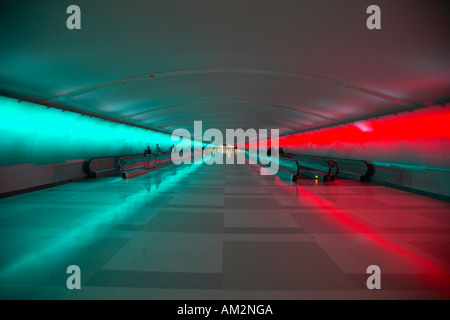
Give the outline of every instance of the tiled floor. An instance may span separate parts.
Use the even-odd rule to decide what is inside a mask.
[[[0,298],[5,299],[450,299],[450,203],[381,186],[344,180],[322,183],[311,180],[289,181],[282,176],[261,176],[257,165],[183,165],[168,167],[128,181],[116,177],[82,181],[0,200]],[[66,286],[68,265],[78,265],[81,270],[82,290],[69,290]],[[368,290],[366,269],[371,265],[378,265],[381,270],[381,290]]]

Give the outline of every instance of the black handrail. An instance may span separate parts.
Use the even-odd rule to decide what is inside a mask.
[[[300,169],[300,174],[312,178],[318,179],[319,177],[324,180],[329,181],[334,181],[339,171],[339,166],[337,162],[333,160],[326,159],[318,157],[298,155],[294,154],[285,154],[285,156],[289,158],[294,159],[298,162]]]
[[[290,154],[286,154],[286,156],[294,158],[303,157],[301,158],[309,159],[313,158],[318,159],[322,159],[328,161],[332,164],[336,165],[337,172],[334,175],[335,178],[338,174],[342,177],[360,180],[366,180],[370,178],[373,174],[374,169],[372,164],[364,160],[348,159],[336,157],[310,156],[304,155]]]
[[[90,174],[96,177],[109,176],[114,175],[119,173],[117,165],[118,160],[124,157],[132,157],[138,155],[118,155],[116,156],[109,156],[92,158],[88,164],[88,169]]]
[[[339,172],[339,165],[337,161],[333,160],[328,160],[331,165],[331,169],[335,168],[335,172],[333,173],[331,173],[331,177],[332,181],[336,178]]]
[[[126,173],[136,170],[141,169],[146,170],[150,170],[158,167],[161,165],[165,165],[169,162],[171,162],[171,154],[169,151],[168,153],[164,153],[151,155],[147,156],[142,155],[121,157],[118,163],[118,167],[119,171],[122,176]],[[148,162],[157,160],[163,160],[162,163],[151,164]],[[137,163],[140,165],[133,165]]]
[[[300,172],[300,167],[298,161],[296,161],[288,157],[280,156],[279,157],[279,169],[291,175],[292,175],[292,180],[297,180],[298,177]]]

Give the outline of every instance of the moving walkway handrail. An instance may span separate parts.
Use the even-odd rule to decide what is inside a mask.
[[[115,156],[111,156],[99,157],[93,158],[89,161],[88,166],[89,171],[93,174],[99,174],[107,172],[107,173],[112,172],[117,172],[118,170],[117,163],[118,159],[126,157],[131,157],[136,156],[138,155],[119,155]]]
[[[133,170],[142,169],[151,169],[157,167],[157,165],[153,166],[148,166],[142,165],[134,167],[132,167],[133,162],[128,162],[126,161],[135,160],[140,160],[135,162],[146,162],[158,160],[168,160],[164,162],[168,162],[172,158],[170,157],[171,153],[170,152],[166,152],[168,153],[154,154],[147,156],[142,155],[121,157],[118,163],[119,172],[122,174]]]
[[[293,162],[295,163],[295,167],[294,171],[290,172],[289,170],[284,169],[283,171],[287,172],[297,177],[299,177],[298,176],[300,172],[300,167],[298,161],[295,160],[291,158],[282,156],[279,156],[279,166],[281,167],[283,162]],[[287,166],[283,166],[287,168],[289,167]]]
[[[337,169],[343,176],[358,177],[361,179],[364,179],[370,176],[373,172],[373,165],[368,162],[364,160],[350,159],[341,158],[337,157],[330,157],[312,156],[292,154],[287,154],[287,156],[294,157],[312,158],[328,160],[328,161],[333,162],[338,166]]]
[[[351,164],[352,166],[350,172],[361,176],[365,176],[369,174],[372,166],[370,163],[364,160],[345,159],[337,158],[332,158],[341,163],[341,167],[343,167],[343,171],[347,171],[346,164]]]
[[[333,160],[328,160],[331,166],[330,171],[331,175],[331,179],[334,180],[337,176],[339,172],[339,165],[337,161]],[[334,167],[335,168],[335,172],[333,173],[331,173],[331,171]]]
[[[323,158],[319,157],[307,156],[292,154],[286,154],[285,156],[289,158],[294,159],[298,162],[300,168],[305,168],[309,169],[313,172],[322,172],[326,180],[334,180],[337,175],[339,171],[339,166],[336,161]],[[323,170],[322,168],[313,167],[315,166],[310,163],[302,163],[302,161],[307,161],[307,160],[319,162],[328,169]]]

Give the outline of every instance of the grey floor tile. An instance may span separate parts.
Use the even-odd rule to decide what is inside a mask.
[[[272,198],[262,197],[264,198],[248,197],[231,197],[229,196],[225,198],[225,208],[228,209],[271,209],[275,210],[279,209],[283,209],[277,200]]]
[[[222,273],[222,266],[223,236],[219,234],[177,233],[167,233],[145,232],[137,235],[105,265],[105,269],[117,270],[169,272]]]
[[[224,268],[223,273],[224,289],[255,290],[308,290],[321,289],[325,290],[356,289],[352,281],[325,253],[318,245],[312,242],[224,242]]]
[[[186,232],[199,233],[223,233],[224,218],[224,214],[215,212],[188,212],[190,211],[181,212],[162,210],[145,226],[144,230],[159,232],[178,232],[182,233]]]

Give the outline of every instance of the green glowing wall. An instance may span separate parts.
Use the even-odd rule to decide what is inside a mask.
[[[117,123],[62,110],[52,108],[0,96],[0,108],[1,112],[0,129],[0,147],[1,153],[0,166],[7,166],[25,164],[42,165],[62,163],[72,160],[83,160],[87,161],[95,157],[100,157],[143,153],[148,144],[154,152],[157,143],[165,151],[169,151],[171,145],[178,142],[171,142],[171,135],[154,131]]]

